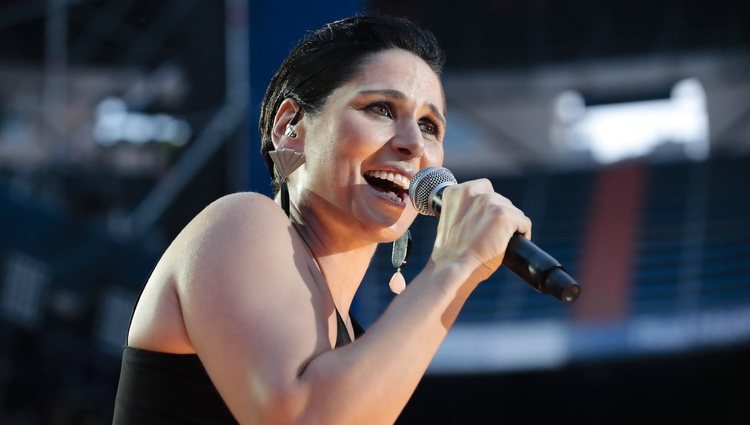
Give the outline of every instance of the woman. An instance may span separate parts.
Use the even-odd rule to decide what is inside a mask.
[[[256,193],[235,193],[216,200],[189,223],[164,253],[144,288],[133,315],[125,350],[115,412],[115,424],[145,423],[340,424],[390,424],[396,421],[470,293],[500,266],[509,237],[518,231],[529,238],[531,222],[505,198],[495,193],[487,180],[476,180],[447,187],[433,251],[427,264],[364,334],[348,311],[378,243],[391,242],[406,234],[417,213],[405,194],[411,178],[422,168],[442,165],[445,128],[445,101],[439,75],[443,56],[432,34],[407,21],[390,17],[362,16],[337,21],[307,35],[283,63],[267,89],[261,116],[262,148],[278,190],[275,201]]]

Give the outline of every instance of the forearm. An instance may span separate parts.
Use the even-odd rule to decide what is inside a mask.
[[[310,413],[323,423],[345,423],[392,424],[409,399],[458,314],[467,297],[476,285],[467,273],[453,264],[440,265],[430,262],[401,295],[396,297],[379,319],[371,326],[363,337],[345,347],[325,353],[312,361],[299,379],[312,391],[306,407],[311,409]]]

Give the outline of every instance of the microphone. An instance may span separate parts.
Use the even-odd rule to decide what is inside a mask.
[[[529,284],[538,292],[550,295],[565,303],[570,303],[576,300],[580,293],[580,285],[567,273],[559,262],[522,235],[516,233],[511,238],[507,246],[503,264],[515,274]],[[455,177],[448,169],[441,167],[428,167],[418,172],[413,178],[409,188],[409,195],[413,205],[420,214],[431,216],[439,216],[442,204],[442,193],[446,187],[457,183]]]

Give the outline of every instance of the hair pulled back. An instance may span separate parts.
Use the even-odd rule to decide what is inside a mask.
[[[280,104],[287,98],[293,98],[306,114],[314,114],[321,109],[332,92],[355,77],[361,64],[367,56],[392,48],[399,48],[410,52],[423,59],[436,74],[440,76],[445,59],[444,54],[433,33],[404,18],[381,15],[358,15],[329,23],[306,34],[287,56],[270,82],[263,100],[259,124],[261,140],[261,151],[273,181],[274,193],[279,189],[280,177],[274,174],[273,164],[268,153],[274,149],[271,137],[274,119]]]

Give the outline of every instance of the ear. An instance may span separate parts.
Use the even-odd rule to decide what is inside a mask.
[[[276,149],[284,148],[288,148],[301,151],[304,140],[304,126],[300,124],[304,114],[298,102],[290,98],[286,98],[281,103],[275,115],[272,131],[272,141]],[[294,138],[286,134],[286,129],[289,124],[292,124],[297,135]],[[291,121],[297,116],[296,122]]]

